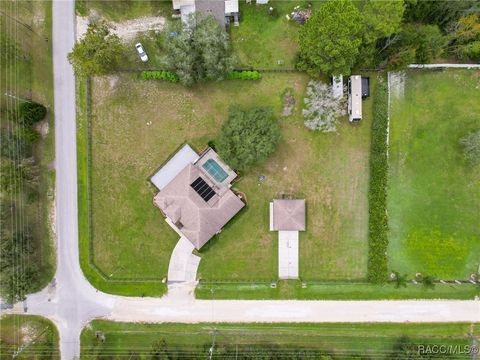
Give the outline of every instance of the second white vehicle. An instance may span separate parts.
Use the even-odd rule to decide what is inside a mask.
[[[135,46],[136,49],[140,57],[140,58],[143,62],[147,62],[148,60],[148,56],[142,44],[141,43],[137,43]]]

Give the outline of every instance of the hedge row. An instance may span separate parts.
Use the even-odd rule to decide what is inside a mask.
[[[369,216],[368,233],[369,245],[368,268],[368,280],[375,283],[382,283],[388,280],[388,264],[386,255],[388,244],[388,221],[386,208],[387,194],[387,178],[388,172],[387,149],[388,107],[388,88],[385,81],[380,81],[373,94],[373,114],[371,146],[370,161],[370,178],[368,198],[369,204]]]
[[[233,80],[231,79],[250,80],[257,80],[262,78],[262,74],[257,71],[233,71],[226,74],[226,79]]]
[[[178,75],[172,72],[168,71],[162,71],[164,70],[160,71],[142,71],[141,76],[142,80],[154,79],[163,80],[175,83],[179,81],[179,79]]]

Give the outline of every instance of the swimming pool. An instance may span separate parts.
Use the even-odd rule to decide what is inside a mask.
[[[213,159],[208,159],[203,165],[203,167],[215,180],[216,181],[220,183],[224,181],[228,176],[228,175],[222,167]]]

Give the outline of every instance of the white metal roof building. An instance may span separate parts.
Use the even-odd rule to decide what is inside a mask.
[[[151,181],[160,191],[177,176],[187,165],[195,163],[199,159],[199,155],[187,144],[185,144],[176,152],[174,156],[169,159],[151,178]]]
[[[352,122],[360,121],[362,118],[362,79],[360,75],[353,75],[349,77],[348,88],[348,109],[349,121]]]

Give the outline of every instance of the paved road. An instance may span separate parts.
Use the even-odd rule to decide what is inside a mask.
[[[56,133],[56,198],[57,260],[56,285],[35,294],[29,295],[26,302],[28,313],[48,317],[57,324],[60,334],[60,348],[63,359],[71,360],[79,356],[79,335],[82,328],[92,319],[100,317],[118,321],[173,322],[189,323],[206,321],[225,322],[432,322],[480,321],[480,301],[282,301],[203,301],[194,299],[192,283],[186,286],[172,285],[167,296],[160,298],[129,298],[105,294],[94,289],[84,277],[79,264],[77,206],[76,132],[75,123],[75,88],[74,75],[66,57],[74,43],[74,1],[53,1],[53,45]],[[22,304],[17,304],[11,312],[23,312]]]

